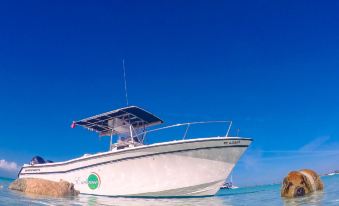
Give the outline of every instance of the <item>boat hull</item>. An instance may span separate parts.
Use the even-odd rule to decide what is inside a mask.
[[[252,140],[243,138],[217,138],[204,138],[192,140],[184,140],[150,145],[102,153],[79,158],[64,162],[34,165],[24,165],[19,174],[19,178],[39,178],[57,181],[62,179],[73,183],[76,190],[83,194],[87,194],[111,196],[131,196],[154,197],[200,196],[207,196],[214,195],[219,189],[241,156],[250,144]]]

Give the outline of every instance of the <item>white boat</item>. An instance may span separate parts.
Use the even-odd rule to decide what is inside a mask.
[[[250,138],[228,137],[232,122],[227,121],[199,122],[178,124],[146,131],[146,128],[163,123],[161,119],[146,111],[136,106],[130,106],[91,117],[78,121],[73,122],[72,126],[78,125],[99,133],[100,136],[110,136],[110,151],[94,154],[87,154],[81,157],[62,162],[41,162],[33,161],[29,164],[24,164],[19,173],[19,178],[39,178],[57,181],[61,179],[74,183],[74,188],[84,194],[111,196],[167,197],[200,196],[210,196],[216,194],[235,165],[252,141]],[[224,135],[203,138],[185,139],[190,126],[197,124],[205,124],[209,123],[230,123]],[[144,142],[146,135],[157,131],[181,126],[185,126],[185,132],[182,137],[175,137],[182,139],[166,142],[146,145]],[[114,137],[117,137],[117,142],[113,143]]]
[[[333,172],[332,173],[328,173],[326,176],[333,176],[337,174],[338,173]]]
[[[220,188],[221,189],[236,189],[240,188],[238,187],[233,184],[233,179],[231,174],[230,179],[231,180],[227,182],[226,180],[224,183]]]

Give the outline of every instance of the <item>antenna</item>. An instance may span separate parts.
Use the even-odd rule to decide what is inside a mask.
[[[124,78],[124,87],[125,91],[126,105],[128,106],[129,103],[128,102],[127,86],[126,76],[125,61],[126,60],[122,59],[123,68]]]

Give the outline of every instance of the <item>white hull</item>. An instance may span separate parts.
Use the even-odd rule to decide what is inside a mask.
[[[64,162],[33,165],[24,165],[19,174],[19,178],[40,178],[57,181],[61,179],[74,183],[75,189],[80,191],[80,193],[87,194],[111,196],[142,196],[146,197],[193,196],[205,196],[214,195],[223,184],[229,174],[232,170],[236,163],[252,141],[251,139],[237,138],[225,138],[218,137],[214,138],[205,138],[190,140],[175,141],[130,148],[102,153],[79,158]],[[98,179],[88,179],[91,174],[95,175]]]

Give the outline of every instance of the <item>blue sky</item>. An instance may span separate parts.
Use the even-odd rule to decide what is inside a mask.
[[[339,134],[338,124],[339,110],[338,78],[339,74],[339,1],[310,1],[168,1],[1,1],[0,6],[0,141],[0,176],[15,176],[18,167],[37,154],[56,161],[66,160],[83,154],[107,150],[108,138],[99,139],[96,134],[79,128],[73,130],[69,127],[72,121],[120,107],[125,106],[121,62],[125,57],[130,104],[144,107],[169,123],[222,119],[234,121],[233,134],[240,128],[240,135],[254,138],[254,143],[235,168],[233,180],[240,185],[258,184],[279,181],[289,170],[307,167],[323,172],[338,168]]]

